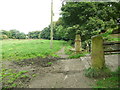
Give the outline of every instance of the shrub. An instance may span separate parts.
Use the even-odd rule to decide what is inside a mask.
[[[95,78],[107,77],[111,75],[111,71],[106,67],[105,67],[101,69],[96,69],[89,67],[91,68],[86,69],[85,71],[85,75],[86,77]]]
[[[0,40],[7,39],[8,39],[8,36],[6,35],[0,35]]]

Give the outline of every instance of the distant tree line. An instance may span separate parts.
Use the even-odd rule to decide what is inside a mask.
[[[34,31],[30,32],[27,34],[26,34],[15,29],[7,31],[5,30],[0,30],[0,39],[29,39],[27,38],[32,39],[39,39],[40,37],[40,35],[41,31]]]
[[[27,36],[23,33],[18,31],[19,30],[14,29],[9,31],[3,30],[0,31],[1,35],[0,34],[0,39],[9,39],[7,38],[14,39],[25,39],[26,37]]]

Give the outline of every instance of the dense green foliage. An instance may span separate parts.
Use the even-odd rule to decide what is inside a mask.
[[[46,39],[50,39],[50,27],[48,27],[44,28],[44,29],[41,33],[41,38]]]
[[[1,41],[0,40],[0,44],[2,42],[2,59],[5,60],[21,60],[26,59],[39,57],[43,57],[43,58],[50,55],[52,56],[56,56],[53,54],[60,49],[63,45],[65,42],[63,41],[56,41],[58,40],[53,41],[54,45],[54,48],[52,49],[50,49],[50,41],[48,40],[5,40]]]
[[[61,11],[62,9],[61,15],[62,15],[57,22],[54,22],[54,39],[56,39],[61,40],[59,39],[66,40],[70,40],[74,41],[76,32],[78,30],[80,30],[80,34],[83,42],[88,40],[92,37],[91,36],[109,31],[109,29],[112,29],[117,28],[118,30],[117,19],[119,18],[120,8],[120,2],[66,2],[66,4],[62,6]],[[43,29],[41,37],[49,40],[50,37],[50,26]]]
[[[9,39],[7,38],[14,39],[25,39],[26,37],[26,35],[24,33],[20,32],[19,31],[14,29],[15,30],[5,31],[7,30],[2,30],[0,31],[1,35],[0,34],[0,39]]]
[[[33,31],[28,33],[28,37],[32,39],[40,39],[41,37],[40,36],[41,32],[39,31]]]

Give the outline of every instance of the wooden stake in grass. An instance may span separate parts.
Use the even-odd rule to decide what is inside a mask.
[[[100,69],[104,67],[105,63],[104,51],[103,46],[103,40],[102,36],[98,36],[100,35],[92,37],[92,49],[91,58],[92,62],[91,60],[92,64],[92,67],[96,69]]]

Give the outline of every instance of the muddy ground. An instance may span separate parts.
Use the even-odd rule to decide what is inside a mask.
[[[42,58],[38,57],[36,58],[31,59],[27,59],[20,61],[13,61],[9,62],[11,61],[6,61],[2,62],[2,66],[3,66],[2,68],[10,69],[14,70],[15,73],[22,71],[29,71],[25,74],[28,74],[26,75],[30,77],[28,78],[19,78],[19,80],[15,80],[17,81],[13,82],[17,84],[16,88],[17,87],[21,88],[20,87],[28,88],[30,81],[35,77],[40,74],[47,73],[51,71],[51,69],[54,69],[50,67],[54,66],[53,65],[54,63],[55,65],[57,60],[61,60],[63,58],[58,58],[52,57]],[[7,85],[4,85],[4,82],[7,82],[6,79],[3,79],[3,88],[4,86],[8,86],[11,84]]]

